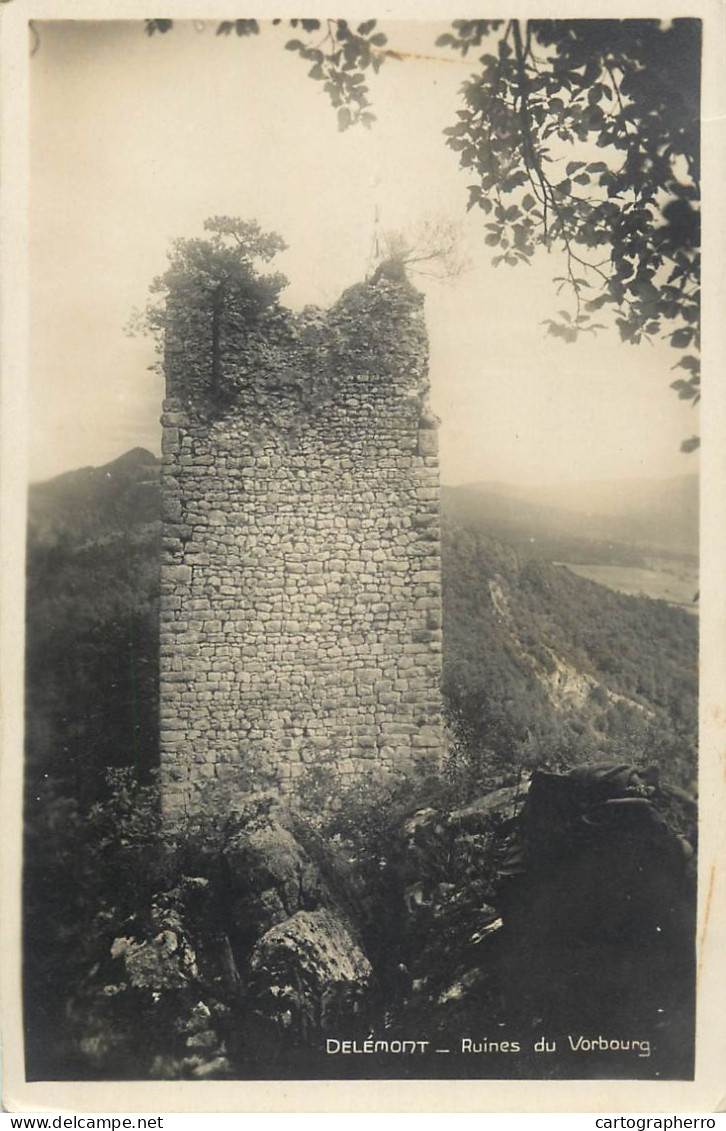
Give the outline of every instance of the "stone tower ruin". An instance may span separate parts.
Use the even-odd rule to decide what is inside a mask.
[[[161,579],[161,768],[166,812],[193,811],[201,789],[216,780],[234,792],[256,782],[283,792],[293,791],[309,768],[326,764],[342,784],[376,766],[398,773],[438,756],[442,745],[441,665],[442,659],[439,485],[436,423],[427,409],[427,342],[421,297],[398,271],[379,271],[377,279],[351,287],[327,313],[309,307],[298,316],[278,306],[256,322],[229,311],[221,341],[211,342],[208,317],[170,306],[166,337],[162,488],[164,550]]]

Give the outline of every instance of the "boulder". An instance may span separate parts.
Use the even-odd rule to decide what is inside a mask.
[[[347,924],[339,914],[326,908],[313,911],[300,911],[282,923],[271,928],[258,942],[251,957],[248,999],[255,1014],[267,1023],[267,1027],[296,1044],[314,1046],[324,1033],[334,1032],[337,1025],[348,1026],[358,1011],[372,972],[370,963],[360,948]]]
[[[261,816],[234,836],[223,849],[223,870],[230,927],[230,939],[238,961],[242,961],[259,937],[275,925],[288,919],[299,911],[316,910],[326,899],[325,887],[316,865],[277,815],[273,812]]]
[[[452,811],[448,817],[448,823],[455,827],[481,824],[484,820],[493,819],[499,821],[515,819],[521,813],[529,787],[529,781],[525,780],[521,785],[503,787],[477,798],[465,806]]]
[[[502,941],[506,955],[501,981],[509,986],[508,1015],[540,1015],[545,1023],[584,1027],[594,1024],[614,1032],[639,1025],[659,1034],[663,1047],[680,1032],[681,1059],[688,1064],[694,973],[695,885],[692,873],[694,849],[673,819],[677,799],[648,772],[628,765],[611,762],[577,767],[567,774],[534,773],[528,799],[500,866],[493,899],[503,919]]]

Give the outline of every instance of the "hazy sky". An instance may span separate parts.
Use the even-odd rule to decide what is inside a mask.
[[[388,61],[372,84],[377,124],[341,133],[322,87],[307,78],[304,62],[282,46],[292,33],[267,26],[259,38],[215,37],[215,23],[180,23],[166,36],[145,37],[142,22],[40,22],[39,45],[31,63],[32,105],[31,154],[31,479],[40,479],[80,465],[103,463],[137,444],[158,451],[161,381],[147,370],[154,356],[150,342],[123,334],[133,306],[143,306],[151,277],[164,270],[170,239],[200,234],[204,218],[220,213],[254,219],[283,236],[290,248],[275,263],[292,281],[282,298],[296,309],[309,302],[327,305],[368,270],[377,214],[381,229],[409,228],[428,215],[461,222],[463,245],[473,268],[449,286],[414,277],[424,291],[431,346],[432,402],[441,419],[442,479],[451,483],[487,479],[538,482],[683,474],[698,469],[694,458],[680,455],[679,443],[698,429],[694,412],[668,389],[676,356],[666,345],[622,346],[613,332],[572,346],[546,336],[541,322],[562,306],[551,280],[563,272],[556,256],[541,252],[532,267],[491,267],[492,249],[484,247],[483,213],[465,214],[471,174],[461,173],[440,132],[455,121],[459,84],[475,69],[469,60],[446,58],[432,47],[443,26],[427,23],[382,24],[392,46],[427,58]]]

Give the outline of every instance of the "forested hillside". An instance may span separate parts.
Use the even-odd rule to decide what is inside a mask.
[[[565,765],[607,758],[655,762],[676,783],[695,787],[697,687],[697,622],[685,612],[646,598],[626,597],[572,574],[567,568],[536,559],[523,559],[508,546],[457,522],[445,519],[443,545],[445,650],[445,691],[455,733],[470,757],[501,772],[508,760],[512,769],[544,764]]]
[[[26,671],[26,739],[28,791],[32,798],[47,774],[81,800],[96,795],[107,766],[131,766],[143,775],[157,761],[157,712],[158,590],[160,541],[158,463],[150,453],[137,449],[104,467],[83,469],[31,488],[28,525]]]

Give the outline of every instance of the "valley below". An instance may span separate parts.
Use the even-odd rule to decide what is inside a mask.
[[[642,596],[662,601],[697,616],[699,611],[697,598],[699,581],[698,563],[692,558],[678,560],[654,557],[646,559],[648,564],[644,566],[609,564],[583,564],[576,562],[555,562],[554,564],[564,566],[577,575],[624,594],[632,596]]]

